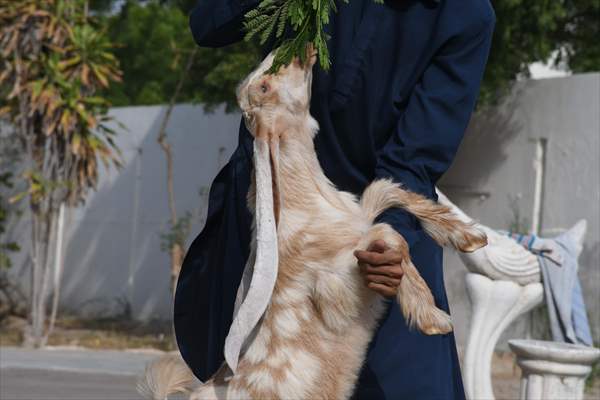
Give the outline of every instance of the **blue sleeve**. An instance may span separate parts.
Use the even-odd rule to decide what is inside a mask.
[[[405,110],[398,121],[394,132],[377,155],[376,178],[389,178],[402,184],[407,189],[430,198],[435,198],[435,184],[450,166],[459,146],[474,108],[490,47],[495,19],[493,13],[485,21],[446,40],[433,58],[411,93]],[[389,209],[379,217],[379,221],[388,223],[403,235],[409,244],[417,240],[416,231],[419,227],[416,217],[401,209]]]
[[[215,48],[225,46],[240,41],[243,37],[242,27],[244,14],[257,5],[260,0],[199,0],[196,6],[192,11],[189,18],[190,26],[194,39],[199,46]]]

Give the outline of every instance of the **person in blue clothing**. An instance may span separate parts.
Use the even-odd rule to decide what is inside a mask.
[[[351,0],[348,4],[341,2],[328,27],[332,67],[327,73],[315,66],[312,91],[311,112],[321,126],[315,144],[320,162],[326,174],[340,189],[359,194],[373,179],[385,177],[401,183],[410,190],[436,200],[434,186],[453,160],[475,105],[490,46],[495,19],[489,0],[388,0],[382,5],[369,0]],[[252,137],[241,122],[238,147],[212,184],[206,226],[193,242],[185,258],[175,296],[174,320],[177,340],[183,358],[200,380],[207,380],[223,362],[223,346],[231,323],[236,293],[249,251],[251,218],[245,202],[252,168]],[[453,334],[430,336],[409,330],[396,303],[390,300],[388,309],[372,342],[354,394],[355,399],[465,399]],[[200,0],[190,16],[191,31],[198,46],[221,47],[243,39],[242,16],[257,4],[258,0]],[[392,226],[407,239],[412,259],[433,292],[438,307],[449,310],[443,281],[442,249],[425,234],[414,217],[400,209],[389,209],[378,219]],[[393,293],[402,275],[401,267],[390,261],[396,259],[394,252],[383,243],[373,243],[369,251],[356,253],[370,287],[386,296]]]

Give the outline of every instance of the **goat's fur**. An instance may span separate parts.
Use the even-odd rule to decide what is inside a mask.
[[[137,387],[139,392],[146,398],[159,399],[166,399],[169,394],[180,392],[184,393],[189,392],[189,388],[197,380],[191,371],[184,362],[179,354],[170,353],[159,358],[147,366],[144,374],[138,382]]]
[[[432,294],[410,259],[408,246],[403,237],[387,224],[373,222],[377,216],[390,207],[404,208],[418,217],[425,231],[440,244],[449,244],[463,251],[472,251],[486,244],[486,236],[472,226],[459,220],[447,207],[439,205],[388,180],[377,180],[365,190],[360,201],[350,193],[338,191],[324,174],[316,157],[313,142],[318,126],[309,113],[311,75],[314,57],[304,64],[297,60],[274,75],[264,74],[274,58],[270,55],[240,86],[238,97],[248,127],[257,140],[267,141],[272,148],[273,187],[277,226],[279,263],[277,279],[271,301],[252,340],[241,357],[235,374],[227,373],[227,367],[193,392],[190,399],[348,399],[351,395],[367,348],[384,308],[382,298],[366,286],[353,253],[357,249],[365,249],[377,239],[402,252],[404,273],[397,294],[397,300],[408,323],[425,334],[442,334],[452,331],[451,317],[436,307]],[[162,398],[169,383],[182,381],[155,367],[149,379],[157,389],[154,398]],[[253,211],[256,186],[252,183],[249,195],[249,206]]]

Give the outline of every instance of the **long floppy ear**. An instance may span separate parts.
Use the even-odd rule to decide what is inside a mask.
[[[271,172],[271,182],[273,198],[273,208],[276,225],[278,225],[280,217],[281,201],[279,178],[280,174],[279,163],[279,140],[280,132],[277,132],[278,126],[277,119],[275,118],[267,122],[262,116],[258,115],[257,114],[255,122],[255,140],[265,141],[269,148],[269,164]]]
[[[255,131],[254,133],[255,139],[263,140],[268,142],[271,135],[271,130],[268,124],[260,113],[256,113],[254,117],[255,127],[254,126]]]
[[[224,354],[225,359],[231,370],[235,373],[242,350],[248,343],[254,331],[270,302],[277,278],[278,270],[278,247],[277,232],[274,207],[274,194],[272,190],[274,181],[272,171],[276,169],[272,167],[271,146],[268,138],[275,135],[268,135],[269,128],[262,119],[255,127],[257,135],[254,142],[254,171],[256,186],[255,194],[256,198],[255,211],[255,246],[254,258],[250,259],[244,271],[244,276],[251,274],[248,289],[242,288],[245,294],[238,292],[238,300],[236,300],[236,312],[225,341]]]

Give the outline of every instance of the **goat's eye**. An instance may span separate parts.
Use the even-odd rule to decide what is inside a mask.
[[[262,93],[266,93],[268,90],[268,86],[264,83],[262,84],[261,84],[260,88],[262,92]]]

